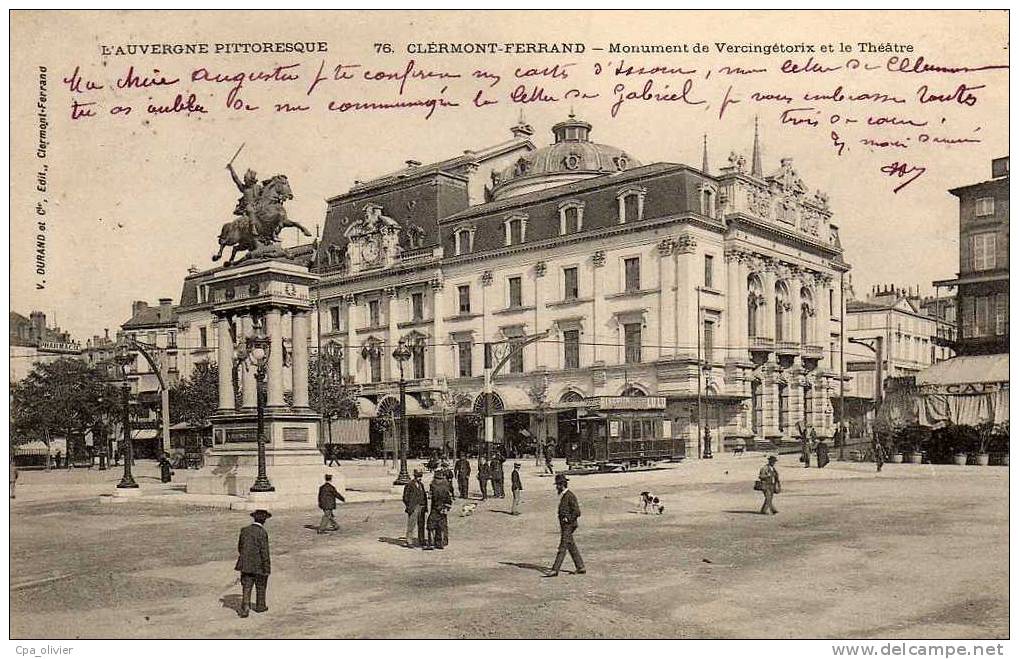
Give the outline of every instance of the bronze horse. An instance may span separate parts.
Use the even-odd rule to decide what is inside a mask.
[[[300,224],[288,218],[283,203],[292,199],[293,195],[286,176],[279,174],[264,182],[262,191],[254,211],[254,221],[245,215],[223,225],[219,237],[219,251],[211,257],[213,261],[219,261],[227,245],[232,247],[231,255],[224,265],[232,265],[239,251],[244,250],[250,253],[261,247],[267,247],[280,241],[278,237],[283,228],[296,227],[306,236],[311,236],[310,232]]]

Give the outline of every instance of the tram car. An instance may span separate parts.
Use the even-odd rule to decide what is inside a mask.
[[[620,396],[616,397],[597,397],[588,399],[586,409],[579,409],[576,422],[577,431],[565,448],[567,463],[572,473],[610,472],[652,467],[655,463],[681,457],[683,452],[678,448],[682,441],[671,438],[671,424],[665,414],[666,402],[664,397],[652,396]]]

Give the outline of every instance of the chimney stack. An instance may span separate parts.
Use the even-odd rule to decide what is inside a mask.
[[[172,298],[159,298],[159,321],[162,323],[169,322],[172,315]]]

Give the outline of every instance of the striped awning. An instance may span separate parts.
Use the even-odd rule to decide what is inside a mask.
[[[363,397],[357,397],[354,402],[358,410],[358,414],[359,418],[373,418],[377,416],[377,406],[370,399]]]

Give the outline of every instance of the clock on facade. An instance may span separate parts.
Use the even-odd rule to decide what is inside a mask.
[[[381,253],[378,238],[367,238],[362,243],[360,253],[363,261],[368,264],[376,264],[379,260]]]

